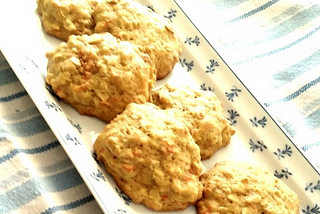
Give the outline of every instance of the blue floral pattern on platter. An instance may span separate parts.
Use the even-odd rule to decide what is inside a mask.
[[[165,1],[152,1],[144,0],[145,4],[151,9],[161,14],[172,23],[183,46],[183,52],[180,57],[176,77],[179,82],[184,81],[184,76],[190,76],[201,90],[215,92],[223,104],[228,122],[235,128],[237,139],[233,144],[240,144],[241,148],[248,152],[248,156],[256,160],[272,172],[274,176],[282,180],[300,193],[301,203],[300,212],[306,214],[320,214],[320,177],[305,159],[298,149],[276,123],[232,72],[203,36],[193,25],[177,3],[173,0]],[[83,176],[84,180],[102,205],[102,209],[107,213],[153,213],[149,209],[132,203],[130,198],[121,192],[100,163],[96,161],[96,157],[92,150],[93,139],[91,134],[100,132],[103,126],[99,120],[86,125],[88,119],[76,114],[69,114],[72,110],[70,106],[61,105],[60,101],[45,84],[43,77],[39,70],[46,70],[39,61],[27,55],[21,55],[15,70],[16,74],[24,84],[29,94],[52,129],[65,150]],[[226,149],[222,149],[220,154],[224,157],[237,157],[241,152]],[[179,211],[171,213],[195,213],[186,211]],[[40,58],[44,56],[44,52],[39,52]],[[110,198],[114,199],[112,204],[109,203]],[[32,32],[42,34],[41,28],[38,32]],[[188,28],[187,32],[181,31],[184,29]],[[88,164],[81,164],[84,160]],[[212,163],[208,162],[208,167]]]

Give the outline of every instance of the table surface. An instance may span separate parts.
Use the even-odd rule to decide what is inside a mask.
[[[320,170],[320,96],[320,5],[317,1],[245,0],[179,0],[178,2],[199,29],[236,74],[272,116],[286,131],[316,169]],[[0,213],[103,213],[68,157],[30,98],[3,55],[0,53],[0,172],[8,174],[0,177]],[[15,187],[13,191],[4,191],[10,187]],[[20,196],[19,200],[9,200],[16,198]]]

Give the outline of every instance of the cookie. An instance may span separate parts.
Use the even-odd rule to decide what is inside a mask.
[[[210,91],[205,91],[198,89],[194,89],[187,86],[176,87],[166,84],[158,90],[152,91],[152,102],[162,109],[173,111],[176,115],[176,117],[183,121],[186,125],[195,141],[200,148],[201,156],[203,160],[211,157],[215,152],[229,144],[231,137],[235,132],[225,117],[221,103],[215,94]]]
[[[52,52],[46,54],[48,60],[46,81],[51,86],[54,93],[67,103],[71,105],[82,114],[97,117],[109,123],[115,116],[123,111],[127,105],[132,102],[139,103],[149,102],[151,97],[150,92],[154,85],[156,80],[154,73],[154,68],[150,63],[150,57],[146,54],[141,53],[135,46],[128,42],[124,42],[117,39],[107,32],[103,34],[97,34],[77,36],[71,35],[67,42],[62,43]]]
[[[93,34],[95,25],[92,15],[93,10],[98,0],[41,0],[37,0],[37,6],[38,12],[41,18],[41,22],[46,32],[63,40],[66,41],[70,35],[74,35]]]
[[[154,63],[156,70],[157,79],[161,79],[168,75],[179,60],[179,55],[182,51],[182,47],[168,19],[153,12],[153,11],[139,3],[132,0],[102,0],[96,7],[93,13],[93,15],[96,25],[94,30],[96,33],[109,32],[116,37],[124,41],[129,41],[134,44],[143,52],[148,54]]]
[[[199,152],[199,148],[195,143],[190,134],[186,126],[169,113],[160,109],[151,103],[141,104],[130,103],[127,107],[125,111],[105,126],[104,130],[100,133],[94,144],[94,150],[99,161],[103,162],[107,172],[111,174],[119,188],[136,203],[141,203],[154,210],[161,211],[181,210],[194,203],[201,197],[202,191],[202,186],[199,180],[199,177],[202,170],[202,165]]]
[[[259,166],[257,166],[242,162],[225,161],[217,164],[209,171],[203,174],[200,179],[204,186],[203,197],[196,203],[197,213],[200,214],[218,214],[222,213],[235,214],[242,213],[255,214],[259,214],[263,213],[268,214],[299,214],[299,200],[296,193],[289,188],[284,182],[275,177],[268,171]]]

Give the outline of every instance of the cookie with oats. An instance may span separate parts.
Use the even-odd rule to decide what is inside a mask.
[[[212,169],[200,176],[200,180],[204,186],[203,197],[196,203],[197,213],[200,214],[216,214],[221,213],[236,214],[240,213],[255,214],[299,214],[299,200],[296,193],[289,188],[285,183],[277,178],[268,171],[259,166],[253,165],[248,163],[231,161],[225,161],[216,164]]]
[[[73,35],[69,37],[68,41],[61,44],[52,52],[46,54],[48,60],[46,81],[51,87],[54,93],[64,101],[72,106],[82,114],[90,116],[94,116],[108,122],[124,110],[127,105],[132,102],[139,103],[149,102],[151,97],[150,92],[154,85],[156,80],[154,73],[154,68],[150,63],[150,57],[146,54],[141,53],[135,46],[128,42],[121,41],[108,33],[97,34],[77,36]]]
[[[202,167],[199,148],[192,138],[186,126],[178,120],[171,113],[162,110],[151,103],[141,104],[130,103],[123,113],[117,116],[111,123],[107,124],[94,143],[94,150],[97,155],[97,159],[103,163],[108,173],[112,175],[118,187],[136,203],[141,203],[154,210],[161,211],[181,210],[194,203],[201,197],[202,191],[202,186],[199,180]]]
[[[201,157],[203,160],[211,157],[215,152],[229,144],[231,137],[235,132],[224,115],[223,108],[221,102],[213,92],[196,89],[187,86],[175,87],[167,84],[157,90],[152,91],[152,102],[162,109],[173,111],[175,113],[176,117],[183,121],[189,129],[192,136],[200,148]]]
[[[163,17],[141,4],[132,0],[102,0],[96,7],[93,13],[93,15],[96,25],[94,30],[96,33],[109,32],[118,38],[124,41],[129,41],[134,44],[143,52],[149,54],[155,66],[157,79],[161,79],[168,75],[173,69],[176,64],[179,60],[179,56],[182,50],[182,47],[168,19]]]
[[[70,35],[74,35],[93,34],[95,25],[92,15],[95,6],[98,0],[37,0],[37,6],[38,12],[41,18],[41,22],[43,26],[45,31],[50,34],[66,41]]]

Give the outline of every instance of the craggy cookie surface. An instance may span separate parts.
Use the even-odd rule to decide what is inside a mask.
[[[246,163],[240,162],[225,161],[217,164],[212,169],[201,176],[200,179],[204,186],[203,196],[196,204],[198,214],[237,214],[241,213],[246,214],[299,214],[299,201],[296,194],[280,180],[273,176],[269,171],[265,170],[260,167]]]
[[[199,146],[202,159],[209,159],[215,152],[229,143],[231,137],[235,132],[225,117],[224,114],[221,103],[213,92],[209,91],[204,91],[190,88],[189,86],[174,87],[167,84],[158,90],[152,92],[152,102],[156,105],[163,109],[174,111],[176,117],[182,120],[187,126],[191,134],[195,141]]]
[[[78,36],[70,36],[66,43],[61,43],[54,51],[47,54],[48,61],[46,82],[51,86],[54,93],[55,93],[66,102],[70,104],[82,114],[90,116],[94,116],[108,122],[124,110],[127,105],[132,102],[139,103],[144,103],[150,100],[150,91],[155,82],[154,68],[150,64],[150,59],[148,55],[142,53],[134,46],[130,43],[121,41],[108,33],[97,34]]]
[[[114,119],[111,123],[107,124],[95,142],[94,147],[98,160],[104,163],[106,169],[114,178],[119,188],[131,198],[136,203],[142,203],[152,209],[160,211],[178,210],[183,209],[192,204],[201,197],[202,191],[202,186],[199,180],[199,177],[202,170],[202,164],[200,158],[199,148],[195,143],[190,134],[186,126],[167,112],[150,103],[142,104],[137,104],[133,103],[128,105],[125,111]]]
[[[38,11],[41,17],[41,21],[45,31],[48,33],[66,41],[70,35],[79,35],[108,32],[112,34],[123,41],[129,41],[138,47],[144,53],[149,55],[156,70],[155,70],[157,79],[161,79],[167,76],[173,69],[176,64],[179,60],[179,56],[182,50],[182,46],[173,30],[171,25],[167,19],[153,12],[153,11],[139,3],[132,0],[37,0],[38,6]]]
[[[41,17],[41,21],[44,28],[46,32],[50,34],[66,41],[70,35],[76,35],[91,34],[93,33],[95,24],[92,15],[93,10],[98,0],[37,0],[38,7],[38,11]]]
[[[149,54],[155,66],[157,79],[162,79],[170,73],[175,65],[179,60],[179,55],[182,50],[181,45],[168,20],[162,16],[160,16],[141,4],[132,0],[102,0],[95,9],[93,16],[96,23],[95,30],[96,33],[109,32],[118,38],[125,41],[129,41],[136,45],[143,52]]]

